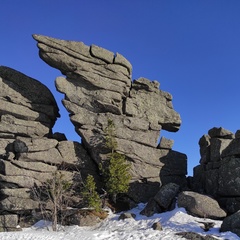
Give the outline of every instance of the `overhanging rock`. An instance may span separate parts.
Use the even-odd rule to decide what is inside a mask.
[[[67,41],[39,35],[33,35],[34,39],[38,42],[39,54],[42,60],[51,66],[60,70],[66,77],[57,77],[56,82],[57,90],[65,95],[63,103],[69,113],[71,120],[75,127],[76,132],[81,136],[83,145],[97,165],[106,159],[106,149],[104,146],[104,130],[107,126],[108,120],[111,119],[114,123],[116,127],[115,137],[118,145],[118,152],[124,154],[131,163],[132,182],[130,192],[134,200],[139,201],[148,200],[149,196],[154,195],[158,189],[159,185],[172,182],[182,185],[186,183],[185,175],[186,175],[187,162],[186,155],[169,149],[156,148],[160,129],[175,132],[179,130],[181,123],[180,115],[172,108],[172,95],[159,89],[159,83],[156,81],[151,81],[145,78],[140,78],[132,82],[132,67],[130,62],[120,54],[111,52],[95,45],[87,46],[83,42]],[[143,185],[146,190],[143,197]],[[140,183],[141,188],[137,187]]]

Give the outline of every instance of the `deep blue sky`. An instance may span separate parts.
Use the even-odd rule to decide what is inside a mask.
[[[64,132],[69,140],[79,140],[68,118],[67,113],[60,103],[63,95],[55,91],[54,79],[62,73],[47,65],[39,58],[36,43],[30,36],[34,33],[41,34],[62,39],[81,41],[88,45],[93,44],[103,47],[114,52],[118,52],[125,56],[133,65],[133,79],[145,77],[151,80],[159,80],[161,90],[169,92],[173,95],[173,105],[175,110],[179,112],[182,118],[182,125],[179,131],[173,134],[162,131],[161,136],[169,137],[175,140],[173,149],[188,154],[189,174],[192,175],[192,168],[198,164],[200,158],[198,142],[199,138],[211,128],[221,126],[234,132],[240,128],[240,114],[239,109],[240,93],[240,0],[120,0],[2,0],[0,4],[0,65],[8,66],[36,79],[48,86],[55,96],[59,106],[62,117],[56,124],[54,130]]]

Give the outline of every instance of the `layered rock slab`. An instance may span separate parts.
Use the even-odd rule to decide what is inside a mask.
[[[161,129],[175,132],[180,128],[181,122],[180,115],[172,108],[172,95],[159,89],[159,83],[156,81],[151,81],[145,78],[140,78],[132,82],[132,67],[130,62],[120,54],[111,52],[95,45],[87,46],[83,42],[66,41],[39,35],[33,35],[34,39],[38,42],[39,54],[42,60],[51,66],[60,70],[66,77],[57,77],[56,82],[57,90],[64,93],[65,97],[63,103],[69,113],[71,120],[75,127],[77,133],[81,136],[83,145],[97,165],[107,158],[107,150],[105,146],[105,130],[109,119],[113,121],[116,129],[115,136],[118,145],[117,151],[125,155],[131,163],[132,182],[131,197],[137,201],[144,201],[148,200],[149,196],[143,196],[140,188],[136,187],[138,183],[152,189],[150,192],[152,196],[157,192],[159,185],[165,184],[169,182],[175,182],[181,185],[186,184],[186,155],[177,152],[173,152],[171,148],[161,148],[161,145],[157,148],[159,133]],[[173,164],[177,166],[172,168]]]
[[[67,140],[62,134],[52,134],[52,128],[56,120],[59,116],[59,110],[55,100],[52,94],[48,88],[38,81],[8,67],[0,66],[0,209],[1,213],[16,213],[39,208],[39,200],[33,199],[33,188],[41,186],[52,178],[57,171],[61,173],[66,181],[72,183],[76,196],[74,204],[79,204],[79,187],[88,173],[96,176],[96,166],[80,143]],[[53,137],[58,135],[58,140]]]
[[[0,129],[0,137],[5,133],[19,135],[19,136],[38,137],[48,136],[49,132],[52,128],[56,120],[59,116],[57,104],[52,94],[47,87],[38,81],[23,74],[13,69],[4,66],[0,66],[0,122],[1,120]]]
[[[210,129],[207,134],[201,137],[199,141],[201,158],[200,164],[194,168],[194,174],[193,178],[194,186],[194,190],[199,191],[205,192],[205,193],[215,197],[224,208],[230,213],[237,212],[240,208],[239,200],[240,198],[240,183],[239,179],[240,171],[240,146],[239,129],[235,134],[230,131],[225,129],[221,127],[219,128],[215,127]]]

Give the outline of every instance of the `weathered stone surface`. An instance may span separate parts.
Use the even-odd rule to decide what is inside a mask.
[[[12,187],[19,188],[19,187],[26,188],[31,188],[35,184],[39,186],[41,186],[41,181],[38,180],[34,178],[27,176],[7,176],[0,174],[0,184],[1,188],[14,188]]]
[[[238,211],[239,211],[240,207],[240,197],[232,197],[226,196],[228,197],[222,197],[218,198],[218,201],[221,207],[222,205],[226,210],[229,213],[227,214],[232,214]]]
[[[18,215],[14,214],[8,214],[4,215],[0,215],[0,232],[7,232],[18,231],[22,231],[22,230],[18,225],[18,219],[19,221]]]
[[[209,130],[209,135],[205,135],[199,140],[201,158],[200,165],[195,168],[193,179],[193,189],[213,196],[220,202],[222,207],[228,211],[228,213],[232,213],[237,211],[240,209],[240,205],[235,203],[234,199],[238,199],[240,196],[240,182],[239,178],[240,172],[240,139],[238,136],[238,130],[235,135],[228,130],[221,128],[216,128],[216,127]],[[222,201],[223,197],[226,200]]]
[[[200,193],[204,193],[205,191],[205,178],[206,180],[205,174],[204,167],[201,163],[201,165],[199,165],[193,168],[193,176],[194,176],[191,180],[191,189],[192,189]]]
[[[240,138],[240,130],[237,130],[235,134],[235,138]]]
[[[240,155],[240,138],[235,138],[237,139],[233,139],[224,150],[223,149],[222,155],[223,159],[225,157],[232,156],[236,156],[236,157]]]
[[[237,212],[225,218],[222,223],[220,230],[222,232],[230,231],[236,234],[240,237],[240,211],[237,211]]]
[[[2,132],[6,134],[13,134],[13,136],[19,136],[38,137],[44,136],[48,134],[49,134],[49,127],[42,123],[37,121],[24,120],[20,119],[8,114],[4,115],[2,115],[0,119],[0,132]],[[9,106],[9,109],[11,109],[11,106]]]
[[[2,210],[11,211],[26,210],[37,209],[39,206],[39,202],[32,199],[31,198],[31,192],[29,189],[19,188],[17,189],[2,189],[0,190],[1,194],[0,209]]]
[[[10,214],[6,215],[0,215],[0,227],[7,228],[16,228],[18,224],[18,215],[13,214]]]
[[[48,135],[50,130],[59,116],[57,104],[52,94],[47,87],[38,81],[8,67],[0,66],[0,106],[1,116],[0,132],[15,133],[24,136],[41,136]]]
[[[219,161],[221,160],[223,151],[227,148],[232,141],[231,139],[224,139],[216,138],[212,138],[210,141],[210,161],[213,162]]]
[[[232,132],[221,127],[219,128],[215,127],[213,128],[208,131],[208,135],[212,138],[217,138],[232,139],[234,138],[234,134]]]
[[[162,149],[170,149],[168,150],[172,149],[174,141],[175,140],[168,139],[164,137],[161,137],[159,144],[157,148]]]
[[[101,59],[106,62],[108,63],[112,63],[114,59],[114,53],[103,48],[99,47],[95,45],[92,45],[90,49],[91,54],[95,57]]]
[[[141,202],[145,203],[149,201],[154,195],[153,193],[157,193],[157,190],[158,192],[160,186],[159,179],[160,178],[156,178],[150,179],[152,178],[145,179],[147,178],[142,178],[142,179],[137,181],[133,180],[131,181],[129,190],[128,191],[129,196],[131,196],[131,198],[135,203],[137,202]]]
[[[209,235],[203,235],[193,232],[179,232],[175,234],[177,236],[181,236],[181,240],[183,237],[183,239],[196,240],[217,240],[218,238],[213,237],[215,236]]]
[[[80,203],[79,193],[79,189],[82,182],[90,172],[97,180],[97,176],[96,166],[86,151],[80,143],[68,141],[63,134],[52,134],[52,128],[58,116],[59,117],[57,104],[53,96],[46,86],[35,80],[21,73],[9,68],[0,66],[0,71],[0,194],[0,209],[1,213],[10,211],[13,212],[27,214],[33,209],[38,209],[40,200],[36,198],[34,188],[38,188],[51,179],[57,171],[61,173],[64,180],[72,184],[72,189],[74,196],[70,198],[69,205],[74,207]],[[0,230],[15,230],[14,226],[0,227]],[[51,208],[50,202],[45,201],[47,209]]]
[[[163,231],[161,230],[163,230],[162,226],[160,222],[155,222],[155,224],[154,222],[152,226],[153,230]]]
[[[180,188],[177,184],[173,183],[169,183],[167,184],[162,186],[155,196],[149,200],[149,201],[145,207],[141,212],[141,214],[149,217],[153,215],[154,214],[159,213],[170,210],[171,210],[172,205],[177,201],[175,201]]]
[[[189,191],[182,191],[178,196],[178,206],[181,207],[185,208],[189,213],[199,217],[214,219],[222,219],[226,216],[226,212],[220,208],[220,207],[216,200],[205,195]]]
[[[210,157],[210,136],[208,135],[204,135],[200,138],[199,142],[200,150],[200,157],[201,155],[200,163],[203,164],[208,162]]]
[[[164,185],[168,183],[175,183],[183,187],[186,185],[186,179],[185,175],[187,174],[187,157],[185,154],[181,153],[171,150],[164,156],[160,159],[161,163],[165,164],[164,165],[161,170],[160,173],[160,178],[162,185]]]
[[[140,213],[141,215],[145,215],[145,216],[149,217],[157,213],[159,213],[163,212],[163,210],[159,205],[154,199],[155,198],[151,198],[148,202],[144,208]]]
[[[132,82],[131,75],[132,71],[132,67],[128,60],[119,53],[115,54],[107,50],[95,45],[87,46],[80,42],[68,41],[61,40],[39,35],[33,35],[34,39],[38,42],[39,54],[43,61],[51,66],[60,70],[66,77],[57,77],[56,82],[57,90],[65,95],[63,103],[70,114],[70,118],[75,127],[77,133],[81,136],[83,145],[97,166],[107,158],[107,150],[105,144],[105,131],[109,118],[113,121],[116,129],[115,136],[118,145],[117,152],[124,154],[131,163],[132,182],[130,187],[131,197],[139,201],[143,197],[135,198],[140,195],[141,188],[137,187],[144,180],[145,184],[152,182],[163,184],[170,182],[175,182],[183,185],[186,184],[186,155],[171,150],[172,143],[167,141],[157,150],[157,143],[160,129],[176,132],[179,128],[181,123],[180,115],[172,108],[172,95],[159,89],[160,84],[156,81],[150,81],[145,78],[141,78]],[[34,156],[30,158],[35,158],[40,160],[40,157]]]
[[[135,219],[136,217],[137,216],[133,213],[123,213],[119,216],[118,220],[130,219],[128,218],[132,219]]]
[[[130,116],[136,117],[143,118],[148,120],[150,124],[150,128],[155,130],[159,130],[159,124],[162,129],[170,131],[176,131],[179,129],[181,122],[179,114],[178,115],[168,103],[172,100],[171,95],[161,91],[157,88],[153,88],[148,80],[143,78],[133,81],[132,88],[130,92],[130,97],[126,101],[126,114]]]
[[[26,170],[26,169],[16,166],[14,162],[16,161],[8,161],[0,160],[0,174],[7,176],[24,176],[31,177],[40,181],[41,180],[43,181],[51,178],[52,174],[52,172],[49,172],[49,171],[45,173],[43,172],[38,172],[38,174],[36,174],[36,169],[33,171],[29,169]],[[36,167],[37,169],[37,166]]]
[[[168,183],[160,188],[159,192],[154,196],[154,200],[158,203],[160,207],[167,210],[168,208],[171,204],[173,200],[178,194],[180,188],[179,185],[178,185],[174,183]]]
[[[63,163],[64,161],[58,150],[56,148],[52,148],[50,149],[45,151],[35,152],[30,152],[27,154],[27,158],[29,159],[33,159],[35,161],[45,162],[46,163],[59,165]]]
[[[204,192],[206,191],[207,193],[212,195],[213,196],[217,196],[219,187],[219,174],[218,169],[211,169],[211,168],[206,171],[204,175],[205,177],[204,182],[205,180],[205,191],[202,192]]]
[[[33,138],[30,140],[32,141],[27,143],[28,147],[28,152],[38,152],[48,150],[52,148],[54,148],[58,145],[58,141],[54,139],[44,138]],[[23,141],[27,142],[27,139],[23,139]]]
[[[218,171],[219,172],[219,176],[218,183],[219,184],[218,189],[218,194],[222,196],[226,196],[233,197],[239,196],[240,198],[240,158],[234,158],[228,157],[223,160],[220,167]]]
[[[57,146],[57,148],[61,155],[63,159],[63,165],[67,168],[71,169],[75,171],[80,171],[82,179],[85,180],[88,174],[93,175],[95,179],[99,181],[99,177],[97,174],[97,169],[96,165],[87,152],[80,143],[73,141],[61,141]]]

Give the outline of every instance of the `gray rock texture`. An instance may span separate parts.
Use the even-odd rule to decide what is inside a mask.
[[[178,194],[180,189],[179,185],[178,185],[174,183],[169,183],[167,184],[162,186],[154,197],[150,199],[150,200],[145,207],[141,212],[141,214],[146,216],[149,217],[156,213],[159,213],[171,210],[175,208],[176,198]]]
[[[133,213],[129,213],[128,212],[120,214],[119,218],[117,219],[120,220],[131,219],[135,219],[136,217],[137,216]]]
[[[239,130],[235,134],[223,128],[216,128],[216,127],[209,130],[208,135],[204,135],[199,141],[201,158],[200,165],[194,168],[193,185],[193,189],[196,191],[200,191],[207,194],[212,196],[218,200],[222,207],[226,209],[229,213],[233,213],[240,210],[240,206],[239,202],[240,196],[240,183],[239,179],[240,171],[240,145]]]
[[[81,136],[83,145],[95,163],[99,166],[107,157],[105,145],[105,135],[104,131],[107,126],[108,120],[111,119],[116,127],[115,136],[117,143],[117,151],[125,155],[132,165],[131,169],[132,181],[129,193],[134,201],[146,201],[155,194],[160,185],[172,182],[182,185],[186,184],[186,177],[187,159],[185,154],[177,152],[171,150],[172,142],[164,140],[157,148],[160,129],[174,132],[178,130],[181,124],[180,116],[173,108],[171,94],[160,90],[158,82],[142,78],[132,81],[131,75],[132,71],[131,63],[119,53],[114,53],[95,45],[87,46],[81,42],[68,41],[56,39],[39,35],[33,35],[33,38],[38,42],[39,54],[42,60],[51,66],[60,70],[67,77],[57,77],[56,82],[57,90],[66,96],[62,101],[69,114],[71,122],[74,124],[76,132]],[[142,194],[142,188],[137,185],[145,185],[150,194]]]
[[[158,203],[158,205],[164,209],[168,209],[169,207],[172,203],[174,199],[175,198],[176,198],[178,194],[180,189],[179,185],[178,185],[174,183],[170,183],[161,187],[157,194],[154,196],[154,200]]]
[[[14,214],[7,214],[5,215],[0,215],[0,232],[4,231],[8,232],[9,231],[21,231],[22,229],[18,227],[18,215]]]
[[[182,191],[178,196],[178,206],[181,207],[185,208],[187,212],[195,216],[201,217],[203,218],[218,219],[222,219],[226,217],[226,212],[222,209],[220,207],[217,201],[210,197],[205,195],[194,192],[188,191]]]
[[[240,211],[237,211],[237,212],[225,218],[222,223],[220,230],[221,232],[225,232],[230,231],[236,234],[240,237]]]
[[[161,230],[163,230],[162,226],[160,222],[155,222],[155,224],[154,222],[152,226],[153,230],[163,231]]]
[[[30,137],[39,137],[48,136],[49,132],[52,128],[56,120],[59,116],[57,104],[52,94],[49,89],[38,81],[8,67],[0,66],[0,108],[1,116],[0,133],[20,135]]]
[[[17,214],[27,212],[39,208],[40,199],[36,199],[35,194],[33,190],[36,186],[40,187],[46,182],[53,178],[55,172],[60,171],[66,181],[72,184],[75,197],[71,199],[72,206],[78,205],[80,200],[79,189],[83,179],[89,174],[96,175],[96,168],[94,163],[86,151],[80,143],[66,140],[63,134],[52,134],[52,128],[56,120],[59,116],[58,107],[54,98],[48,88],[38,81],[10,68],[1,66],[0,69],[0,211],[2,215],[10,212],[16,214],[0,216],[0,221],[5,218],[7,223],[14,220],[14,225],[0,226],[0,230],[8,231],[14,229],[16,220]],[[47,208],[51,205],[46,204]]]

